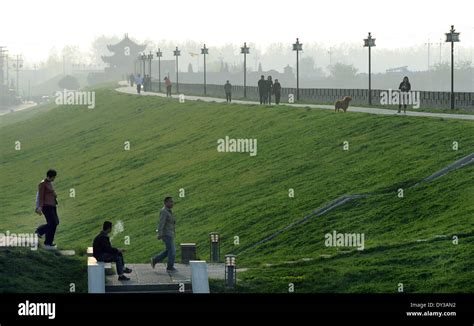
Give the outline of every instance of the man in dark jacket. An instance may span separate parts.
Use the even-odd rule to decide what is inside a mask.
[[[273,84],[272,77],[270,76],[268,76],[267,81],[267,104],[271,105],[271,101],[273,89]]]
[[[400,94],[400,99],[398,113],[401,113],[401,109],[402,103],[404,106],[404,113],[406,113],[407,104],[408,94],[407,94],[411,89],[411,85],[407,76],[406,75],[403,79],[402,84],[401,82],[399,86]]]
[[[225,93],[226,95],[226,99],[227,103],[230,103],[232,99],[231,100],[232,86],[229,81],[228,79],[226,83],[224,86]]]
[[[266,97],[268,92],[267,87],[268,85],[265,79],[264,75],[262,75],[260,80],[258,82],[258,87],[260,100],[260,104],[262,104],[266,103]]]
[[[96,237],[93,242],[93,256],[100,262],[116,262],[117,273],[119,276],[119,281],[126,281],[131,280],[123,274],[125,273],[130,273],[133,271],[125,266],[123,255],[124,250],[112,247],[111,242],[110,244],[109,234],[112,230],[112,223],[106,220],[103,224],[103,230]]]
[[[275,83],[273,85],[273,92],[275,96],[275,103],[278,105],[280,103],[281,93],[281,86],[278,80],[279,79],[275,79]]]

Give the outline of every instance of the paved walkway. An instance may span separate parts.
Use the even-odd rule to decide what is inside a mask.
[[[148,264],[126,264],[126,266],[132,269],[132,273],[127,274],[131,281],[119,281],[116,274],[106,276],[106,292],[172,292],[174,293],[179,292],[180,285],[184,285],[186,292],[190,291],[191,281],[191,270],[190,265],[180,264],[175,264],[175,267],[178,271],[174,273],[168,273],[165,268],[165,264],[157,264],[154,269]],[[208,263],[208,275],[209,279],[213,279],[224,280],[225,276],[225,267],[223,263]],[[246,269],[237,269],[237,273],[246,271]]]
[[[470,120],[474,120],[474,115],[457,114],[435,113],[416,111],[407,111],[406,114],[400,114],[395,110],[384,109],[364,107],[355,107],[351,106],[349,109],[350,112],[356,112],[380,115],[406,116],[440,118],[451,119]],[[308,108],[317,109],[334,110],[334,106],[330,105],[302,104],[290,104],[284,103],[282,105],[300,108]],[[226,100],[222,98],[186,95],[185,99],[194,101],[199,100],[206,102],[226,103]],[[123,86],[116,89],[118,91],[124,93],[137,95],[136,88],[128,86]],[[140,96],[153,96],[166,97],[165,93],[147,92],[142,92]],[[255,101],[233,100],[232,104],[245,104],[258,105],[259,103]],[[179,95],[173,95],[172,98],[178,99]]]
[[[37,106],[37,103],[33,102],[26,102],[19,105],[11,107],[5,108],[0,108],[0,116],[11,113],[19,111],[24,110]]]

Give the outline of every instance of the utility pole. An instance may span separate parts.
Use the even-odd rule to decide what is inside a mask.
[[[6,56],[6,50],[4,46],[0,46],[0,106],[2,106],[6,98],[4,94],[7,88],[4,85],[4,59]]]
[[[18,96],[19,94],[19,72],[20,70],[23,66],[23,60],[21,56],[22,55],[16,55],[15,64],[14,62],[14,67],[16,71],[16,90]]]
[[[4,60],[6,56],[6,49],[4,46],[0,46],[0,86],[3,90],[4,80],[4,65],[5,61]]]
[[[255,62],[255,71],[258,71],[258,61],[260,58],[257,52],[255,52],[254,60]]]
[[[332,55],[333,51],[331,46],[328,51],[329,57],[329,66],[332,66]]]
[[[432,45],[434,44],[430,42],[430,40],[429,38],[427,43],[424,44],[427,45],[427,49],[428,61],[428,71],[429,71],[431,66],[430,63],[430,49],[431,45]]]
[[[6,57],[6,82],[7,88],[8,90],[10,86],[9,85],[9,55],[7,52]]]
[[[439,65],[441,65],[442,61],[442,47],[443,43],[441,39],[440,38],[440,42],[435,44],[439,46]]]

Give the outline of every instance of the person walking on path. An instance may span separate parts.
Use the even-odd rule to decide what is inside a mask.
[[[129,77],[129,82],[131,87],[135,86],[134,85],[134,82],[135,78],[134,74],[131,74]]]
[[[271,105],[271,101],[273,89],[273,84],[272,77],[270,76],[268,76],[267,81],[267,104],[270,105]]]
[[[401,113],[401,107],[403,103],[404,109],[404,113],[406,113],[407,104],[408,98],[408,93],[411,89],[411,85],[407,76],[405,76],[399,86],[400,93],[400,97],[398,113]]]
[[[40,215],[44,215],[47,223],[40,226],[36,229],[35,233],[41,238],[45,235],[45,242],[44,240],[45,249],[51,250],[55,249],[54,239],[57,227],[59,223],[59,218],[57,214],[57,196],[53,187],[53,183],[57,175],[56,171],[52,169],[47,171],[46,178],[39,183],[36,202],[36,213]]]
[[[268,85],[265,79],[264,75],[262,75],[260,80],[258,82],[258,88],[260,100],[260,104],[265,104],[266,102],[266,97],[268,92],[267,89],[267,85]]]
[[[123,256],[124,249],[120,249],[112,247],[109,236],[112,230],[112,223],[109,221],[104,221],[102,231],[96,236],[93,242],[93,255],[97,261],[102,262],[115,262],[119,281],[127,281],[131,279],[124,275],[124,273],[130,274],[132,270],[125,267],[125,264]]]
[[[167,97],[171,97],[171,91],[172,85],[171,80],[167,77],[164,78],[166,90],[166,95]]]
[[[280,103],[281,93],[281,86],[278,80],[279,79],[275,79],[275,83],[273,85],[273,92],[275,96],[275,103],[278,105]]]
[[[153,269],[157,263],[161,263],[164,259],[168,256],[166,272],[175,272],[177,271],[174,267],[175,258],[176,252],[174,240],[175,238],[175,228],[176,220],[173,214],[172,209],[174,205],[173,198],[171,197],[166,197],[164,200],[164,206],[160,212],[160,217],[157,232],[157,238],[163,241],[166,249],[157,256],[152,258],[151,259],[151,265]]]
[[[140,94],[141,92],[143,81],[143,77],[139,76],[141,75],[139,73],[135,79],[135,82],[137,90],[137,93]]]
[[[226,99],[227,103],[231,103],[232,99],[232,86],[229,81],[228,79],[226,83],[224,86],[225,93],[226,95]]]

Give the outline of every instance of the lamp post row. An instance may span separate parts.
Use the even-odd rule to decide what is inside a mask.
[[[460,42],[459,35],[461,34],[455,30],[453,24],[448,34],[447,32],[445,42],[451,43],[451,92],[450,96],[451,108],[453,110],[455,105],[454,86],[454,42]],[[367,38],[364,39],[364,47],[368,47],[368,104],[372,106],[372,83],[371,78],[372,73],[371,48],[376,46],[375,43],[375,39],[369,31]],[[299,38],[298,37],[293,45],[293,49],[296,53],[296,99],[300,100],[299,81],[299,60],[300,52],[303,51],[303,44],[299,42]],[[244,83],[244,98],[247,98],[247,56],[250,52],[250,49],[245,42],[241,48],[241,52],[244,56],[244,73],[243,77]],[[206,55],[209,55],[208,49],[204,43],[201,53],[204,58],[204,74],[203,78],[204,86],[204,95],[207,95],[206,61]],[[177,90],[179,93],[179,63],[178,58],[181,54],[181,52],[177,46],[173,53],[176,58],[176,80]],[[145,73],[145,60],[149,59],[149,74],[151,79],[151,62],[153,58],[153,54],[151,52],[147,57],[144,53],[139,56],[143,61],[143,70]],[[160,49],[156,53],[158,60],[159,82],[159,90],[161,93],[161,61],[162,53]]]

